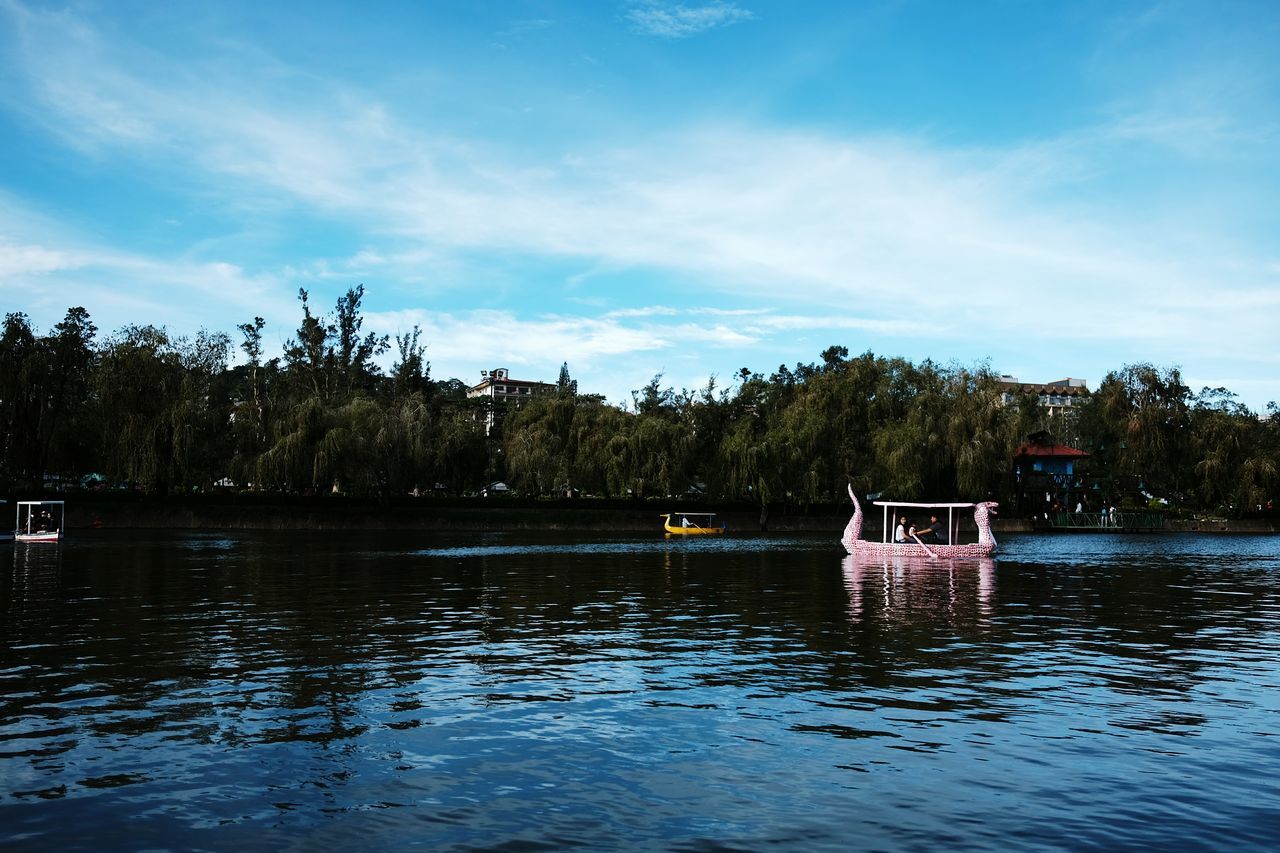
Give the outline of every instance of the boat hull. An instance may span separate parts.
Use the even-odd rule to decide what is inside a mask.
[[[725,534],[725,528],[715,528],[687,527],[672,526],[668,524],[663,526],[667,536],[716,536]]]
[[[12,538],[18,542],[58,542],[61,538],[61,532],[51,532],[49,533],[42,532],[38,533],[23,533],[15,534]]]
[[[873,557],[901,556],[906,557],[924,557],[948,559],[974,559],[992,556],[996,549],[995,542],[952,545],[938,544],[894,543],[872,542],[864,540],[855,540],[851,543],[844,543],[847,551],[854,556],[863,555]]]

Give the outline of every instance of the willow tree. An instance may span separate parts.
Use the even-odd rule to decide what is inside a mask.
[[[1191,412],[1191,433],[1190,442],[1196,495],[1201,506],[1243,513],[1264,503],[1275,489],[1280,456],[1268,441],[1268,425],[1261,421],[1246,407],[1236,401],[1233,394],[1222,388],[1206,389],[1195,397]]]
[[[387,335],[361,334],[363,319],[359,311],[365,288],[361,285],[351,289],[338,299],[333,319],[312,314],[307,290],[298,291],[304,315],[295,336],[284,345],[284,371],[291,397],[272,426],[268,449],[260,456],[257,468],[260,480],[286,488],[322,491],[355,488],[360,491],[381,491],[377,475],[362,467],[372,458],[370,429],[377,430],[382,412],[372,398],[380,372],[373,360],[389,347]]]
[[[675,419],[655,414],[640,414],[629,420],[626,428],[616,436],[612,445],[614,452],[627,460],[628,481],[626,490],[635,497],[682,495],[687,492],[691,483],[687,467],[690,434],[687,426]]]
[[[950,462],[947,441],[947,403],[942,376],[929,360],[919,367],[896,359],[883,376],[879,393],[898,405],[892,406],[889,416],[879,421],[874,431],[875,471],[882,490],[899,500],[950,494],[954,487],[946,483],[945,473]]]
[[[724,495],[726,487],[718,461],[720,448],[725,438],[731,415],[728,389],[718,389],[716,377],[712,375],[703,387],[695,392],[683,391],[677,408],[689,430],[686,468],[689,476],[709,498]]]
[[[507,477],[516,489],[527,494],[542,495],[564,491],[569,487],[570,471],[574,450],[570,443],[570,429],[574,416],[574,400],[568,396],[556,394],[533,399],[507,413],[503,428],[503,446]]]
[[[984,367],[973,370],[957,366],[947,372],[944,382],[944,392],[947,400],[945,433],[947,452],[954,471],[955,495],[982,499],[995,495],[1008,475],[1010,463],[1018,438],[1017,413],[1004,405],[999,380],[990,370]]]
[[[1188,473],[1185,466],[1189,448],[1190,393],[1177,368],[1160,369],[1149,364],[1134,364],[1109,373],[1081,409],[1080,429],[1087,448],[1097,456],[1100,466],[1114,474],[1134,477],[1145,487],[1165,489],[1175,494],[1182,489]]]
[[[233,442],[228,426],[232,419],[231,382],[227,372],[231,338],[222,332],[213,333],[201,329],[193,339],[180,338],[174,342],[172,357],[180,370],[180,383],[169,410],[173,440],[174,473],[179,485],[207,488],[227,473],[227,462],[232,454]]]
[[[576,451],[572,461],[571,475],[573,483],[585,493],[608,496],[625,494],[630,478],[627,472],[623,470],[623,456],[617,455],[621,448],[612,444],[612,438],[623,434],[633,419],[632,415],[604,402],[601,397],[593,395],[578,396],[572,430],[571,441]]]
[[[104,466],[109,474],[152,492],[166,494],[175,482],[175,416],[182,400],[184,372],[166,330],[152,326],[127,326],[116,333],[102,351],[94,386],[101,402],[104,422],[111,426],[104,433]]]
[[[722,480],[732,496],[749,499],[761,508],[762,523],[767,516],[769,504],[785,498],[786,490],[782,468],[786,439],[777,425],[794,389],[791,374],[783,367],[767,381],[762,375],[743,368],[738,374],[739,384],[738,392],[731,403],[717,462]]]
[[[478,408],[468,405],[467,401],[457,401],[441,409],[436,435],[433,471],[436,479],[457,495],[480,487],[486,480],[490,457],[484,419]]]

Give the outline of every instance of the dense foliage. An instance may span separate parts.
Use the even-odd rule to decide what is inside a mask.
[[[1011,459],[1030,434],[1043,433],[1091,452],[1086,475],[1113,496],[1160,495],[1175,505],[1243,512],[1269,502],[1280,480],[1280,418],[1252,413],[1223,388],[1192,393],[1176,370],[1133,364],[1110,374],[1070,417],[1046,415],[1033,396],[1009,396],[989,369],[888,358],[831,346],[816,363],[782,367],[768,376],[743,368],[732,387],[677,392],[655,377],[623,409],[578,389],[565,366],[554,391],[490,416],[488,399],[467,400],[462,381],[433,381],[417,329],[396,339],[391,370],[377,366],[392,341],[362,331],[362,286],[339,298],[332,316],[314,315],[306,291],[300,291],[302,322],[280,357],[264,359],[261,317],[238,327],[242,360],[232,367],[233,338],[221,332],[174,338],[161,328],[130,325],[101,340],[86,311],[75,307],[47,334],[39,336],[22,313],[6,316],[0,346],[0,478],[10,489],[39,490],[52,481],[166,493],[230,488],[293,494],[342,493],[384,497],[432,492],[471,494],[500,479],[524,495],[659,496],[693,494],[771,504],[803,505],[842,499],[845,484],[902,498],[1018,497]]]

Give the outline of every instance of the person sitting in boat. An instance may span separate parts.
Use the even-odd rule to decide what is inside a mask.
[[[907,517],[904,515],[899,518],[899,522],[895,530],[894,541],[897,543],[907,542],[907,527],[909,523]]]
[[[915,535],[923,542],[929,542],[937,544],[945,544],[940,528],[938,519],[936,515],[931,515],[929,526],[917,531]]]

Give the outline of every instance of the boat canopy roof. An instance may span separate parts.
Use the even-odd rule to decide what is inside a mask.
[[[676,512],[669,513],[669,515],[694,516],[699,517],[711,517],[717,514],[716,513],[706,512]]]
[[[64,505],[64,501],[56,500],[58,501],[51,500],[47,501],[18,501],[17,506],[37,506]]]
[[[929,503],[898,501],[889,501],[882,500],[873,502],[874,505],[889,507],[935,508],[971,508],[977,505],[971,502],[933,502]]]

